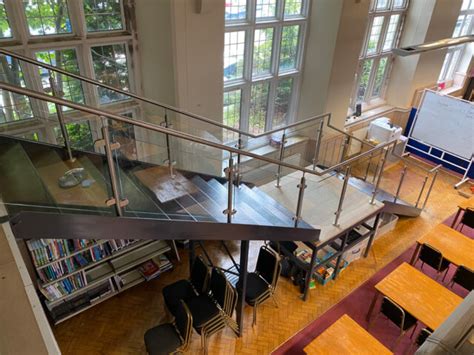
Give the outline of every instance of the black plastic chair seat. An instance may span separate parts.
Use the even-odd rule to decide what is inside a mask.
[[[168,323],[169,324],[160,325],[150,329],[145,333],[144,337],[146,348],[148,354],[153,355],[169,354],[175,352],[182,344],[180,337],[173,325]]]
[[[258,298],[266,292],[268,292],[268,297],[270,296],[268,283],[255,273],[249,273],[247,276],[247,282],[246,295],[245,300],[249,305],[253,306]]]
[[[175,315],[177,307],[180,303],[180,300],[184,300],[187,304],[187,301],[196,296],[196,294],[191,284],[188,280],[180,280],[163,288],[163,295],[165,303],[167,307],[171,314]]]
[[[193,326],[195,329],[199,329],[203,327],[208,321],[214,318],[219,315],[219,309],[209,296],[205,295],[201,295],[188,300],[187,304],[192,315],[193,319]]]

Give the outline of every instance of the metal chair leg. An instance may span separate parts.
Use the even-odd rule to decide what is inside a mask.
[[[449,270],[449,266],[446,270],[446,271],[442,279],[442,282],[444,282],[446,277]]]
[[[401,331],[400,335],[399,335],[394,344],[393,348],[390,350],[395,350],[399,344],[399,343],[404,335],[405,335],[406,331]]]
[[[276,308],[279,308],[279,306],[275,295],[274,295],[272,292],[271,297],[274,303]]]
[[[413,327],[413,330],[410,336],[410,339],[412,339],[414,334],[417,327],[417,325],[416,323]]]
[[[252,326],[255,326],[256,325],[257,313],[257,307],[256,303],[253,307],[253,319]]]

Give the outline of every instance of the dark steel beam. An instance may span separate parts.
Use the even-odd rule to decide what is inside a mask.
[[[238,284],[238,300],[236,312],[237,319],[237,323],[239,328],[239,337],[243,336],[243,322],[245,302],[245,297],[247,285],[248,262],[249,252],[249,241],[243,240],[241,241],[240,260],[240,274]]]
[[[16,238],[29,239],[53,238],[58,239],[142,239],[165,240],[250,240],[295,241],[318,241],[321,230],[311,229],[241,224],[234,224],[207,222],[159,220],[140,218],[119,217],[73,214],[58,214],[39,212],[21,212],[10,219],[11,226]]]

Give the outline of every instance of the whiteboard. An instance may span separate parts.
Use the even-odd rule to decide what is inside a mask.
[[[411,132],[411,137],[424,143],[435,147],[463,158],[470,160],[473,154],[474,148],[474,104],[470,102],[449,96],[441,95],[435,92],[426,90],[421,106],[418,110],[414,125]]]

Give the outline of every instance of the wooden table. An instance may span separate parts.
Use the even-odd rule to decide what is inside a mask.
[[[443,224],[439,224],[417,240],[417,245],[411,259],[410,264],[414,263],[422,244],[428,244],[440,251],[445,259],[458,266],[462,265],[474,271],[474,240],[447,226]]]
[[[456,214],[452,223],[451,227],[454,227],[459,216],[461,212],[469,208],[474,208],[474,196],[473,196],[468,199],[463,201],[463,202],[458,205],[458,210]]]
[[[376,355],[393,354],[389,350],[345,313],[344,315],[335,322],[303,349],[308,354],[372,354]]]
[[[446,320],[446,319],[462,301],[462,298],[458,296],[446,288],[407,263],[403,263],[377,284],[375,285],[376,293],[369,309],[367,320],[369,320],[379,294],[381,294],[388,297],[420,321],[430,328],[434,330]]]

